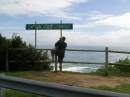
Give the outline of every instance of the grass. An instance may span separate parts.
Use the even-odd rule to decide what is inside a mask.
[[[50,81],[48,82],[53,82],[56,80],[54,79],[50,79],[44,72],[40,71],[20,71],[18,72],[9,72],[5,74],[7,75],[17,77],[29,79],[41,81],[48,81],[46,82]]]
[[[6,93],[5,97],[44,97],[42,96],[41,96],[34,94],[29,93],[21,92],[15,90],[11,90],[7,89],[6,92]]]
[[[54,82],[60,82],[60,80],[56,80],[56,76],[55,75],[55,79],[53,79],[48,76],[47,76],[46,72],[38,71],[21,71],[17,72],[9,72],[5,74],[7,75],[17,77],[26,78],[33,79],[41,81]],[[121,84],[121,85],[114,87],[102,86],[94,87],[90,87],[96,89],[97,89],[110,91],[124,93],[129,93],[130,95],[130,84]],[[7,90],[6,93],[6,97],[42,97],[34,94],[27,93],[21,92],[20,92],[13,90]],[[112,72],[110,73],[109,74],[113,76],[118,75],[119,77],[118,72],[119,71],[114,71],[110,69],[108,70]],[[71,74],[80,75],[86,75],[90,73],[84,74],[76,73],[66,72],[62,72],[65,74],[69,74],[67,75]],[[75,81],[76,83],[72,82],[72,84],[69,80],[69,82],[65,80],[64,79],[64,83],[69,85],[71,83],[72,85],[76,85],[77,84],[77,81]],[[96,75],[103,75],[104,70],[102,73],[101,71],[103,70],[99,71],[97,72],[99,73],[91,73],[89,74],[93,76],[93,74]],[[127,74],[125,73],[121,73],[125,75]],[[113,74],[116,72],[118,74]]]
[[[126,93],[130,94],[130,84],[121,84],[121,85],[114,87],[102,86],[94,87],[90,87],[96,89],[97,89],[110,91],[115,92]]]

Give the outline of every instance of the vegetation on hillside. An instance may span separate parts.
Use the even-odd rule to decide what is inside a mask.
[[[123,59],[119,59],[118,61],[116,61],[114,65],[110,65],[102,67],[102,68],[97,70],[95,73],[100,74],[105,76],[112,75],[125,76],[130,76],[130,60],[127,58]]]
[[[122,72],[130,72],[130,60],[128,58],[127,56],[127,58],[118,60],[118,61],[114,63],[118,64],[114,66]],[[122,64],[123,64],[123,65],[122,66]]]
[[[13,35],[11,39],[7,39],[1,35],[0,36],[0,47],[1,45],[0,50],[0,68],[1,66],[0,70],[3,71],[5,71],[6,67],[6,60],[7,50],[8,52],[8,60],[12,60],[15,62],[9,62],[9,70],[13,71],[16,70],[50,70],[51,68],[50,63],[48,62],[45,63],[41,62],[37,62],[41,60],[44,61],[49,60],[49,59],[48,55],[46,51],[38,50],[36,50],[33,46],[29,44],[28,46],[26,43],[27,42],[24,42],[20,36]],[[16,48],[24,48],[24,50],[19,50],[21,49],[17,50],[19,49],[16,50]],[[12,49],[7,49],[9,48],[14,48]]]

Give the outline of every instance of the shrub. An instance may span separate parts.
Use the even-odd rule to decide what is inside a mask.
[[[127,58],[118,60],[119,61],[115,62],[117,64],[114,66],[122,72],[130,72],[130,60],[128,58],[127,56]]]
[[[129,61],[128,57],[124,59],[118,59],[120,60],[116,61],[114,65],[110,65],[102,67],[102,68],[97,70],[96,73],[100,74],[104,76],[113,75],[118,75],[129,76],[130,74],[130,67],[129,63],[130,65],[130,59]]]
[[[5,68],[4,64],[5,66],[5,59],[6,51],[8,47],[8,40],[4,37],[1,36],[1,33],[0,36],[0,70],[6,69]]]
[[[9,61],[9,70],[49,70],[53,67],[50,66],[50,62],[43,63],[41,62],[37,62],[41,60],[43,61],[50,60],[46,51],[40,50],[36,50],[33,46],[25,44],[27,43],[25,42],[24,42],[20,36],[13,35],[12,38],[13,39],[6,39],[4,36],[3,38],[0,34],[0,47],[1,45],[0,52],[0,66],[2,71],[4,71],[6,66],[5,64],[5,60],[6,50],[9,48],[14,48],[9,50],[8,51],[8,58],[9,60],[13,60],[16,62],[12,62],[10,63]],[[20,50],[20,48],[25,48],[25,50]],[[19,50],[14,49],[16,48],[19,48]]]
[[[109,66],[105,66],[100,69],[99,69],[95,72],[104,76],[106,76],[110,75],[117,74],[121,71],[120,70],[111,65],[107,65]]]

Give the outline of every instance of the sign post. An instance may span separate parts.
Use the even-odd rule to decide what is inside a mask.
[[[60,39],[62,36],[62,29],[60,29]],[[62,21],[60,21],[61,26],[62,25]]]
[[[35,27],[35,44],[35,48],[37,48],[37,27]],[[35,20],[35,26],[37,25]]]

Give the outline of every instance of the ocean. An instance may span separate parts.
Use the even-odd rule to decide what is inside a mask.
[[[85,62],[93,62],[104,63],[105,61],[105,53],[103,52],[83,52],[77,51],[79,52],[75,51],[66,51],[64,61],[74,61],[78,62],[76,61]],[[100,68],[104,66],[105,65],[97,64],[83,64],[67,63],[63,63],[63,71],[67,71],[76,72],[85,73],[95,71]],[[112,62],[110,63],[118,61],[119,59],[123,59],[127,57],[130,59],[130,54],[126,54],[114,53],[109,53],[109,62]],[[77,49],[92,50],[105,50],[105,47],[101,46],[68,46],[67,49]],[[130,48],[116,47],[108,47],[109,50],[126,51],[130,51]],[[43,46],[38,48],[47,48],[52,49],[55,47],[51,46]],[[50,53],[49,51],[49,55],[51,59]],[[53,63],[52,63],[53,65],[55,64]]]

